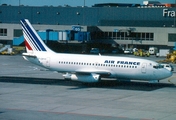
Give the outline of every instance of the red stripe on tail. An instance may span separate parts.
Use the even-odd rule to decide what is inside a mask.
[[[26,40],[25,41],[25,46],[26,46],[28,50],[32,50],[31,46],[30,46]]]

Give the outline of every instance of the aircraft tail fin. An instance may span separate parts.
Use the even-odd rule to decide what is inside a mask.
[[[23,32],[23,33],[25,40],[25,44],[27,52],[27,53],[32,52],[54,52],[49,48],[48,48],[40,37],[32,26],[28,19],[22,19],[20,20]]]

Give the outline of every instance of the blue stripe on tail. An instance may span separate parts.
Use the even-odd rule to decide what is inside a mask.
[[[30,27],[25,20],[26,19],[22,19],[21,22],[23,23],[22,26],[26,33],[30,38],[30,40],[33,40],[31,42],[36,46],[39,51],[46,51],[45,47],[44,47],[34,32]]]

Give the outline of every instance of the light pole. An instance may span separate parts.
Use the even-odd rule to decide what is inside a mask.
[[[176,27],[175,24],[175,20],[176,16],[174,16],[174,27]],[[176,9],[176,0],[175,1],[174,9],[175,7]]]
[[[84,1],[84,8],[85,6],[85,0]]]

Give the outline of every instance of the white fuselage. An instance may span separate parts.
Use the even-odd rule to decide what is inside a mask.
[[[89,73],[99,73],[97,74],[109,73],[108,77],[113,78],[131,80],[131,79],[138,80],[148,80],[146,81],[155,80],[160,80],[171,76],[173,74],[172,73],[164,68],[158,68],[154,67],[158,65],[158,63],[156,62],[144,59],[125,57],[102,56],[94,55],[88,55],[70,54],[52,53],[40,52],[37,56],[36,58],[24,56],[25,58],[26,59],[36,64],[51,70],[56,71],[63,73]]]

